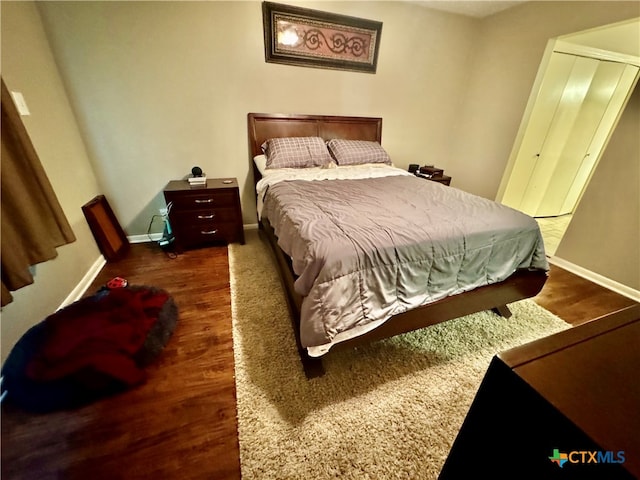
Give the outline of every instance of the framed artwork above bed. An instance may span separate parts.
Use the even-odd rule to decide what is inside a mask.
[[[376,21],[338,14],[268,2],[263,2],[263,21],[266,62],[320,68],[346,70],[370,73],[376,72],[382,23]]]

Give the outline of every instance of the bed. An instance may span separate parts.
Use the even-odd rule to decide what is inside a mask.
[[[512,209],[441,184],[420,179],[374,155],[372,161],[350,163],[348,153],[340,159],[340,164],[307,165],[303,168],[273,163],[270,169],[266,168],[263,146],[268,148],[267,155],[274,160],[277,146],[301,138],[320,139],[335,147],[332,156],[344,154],[336,147],[358,145],[363,141],[382,144],[382,118],[249,113],[248,118],[249,154],[254,176],[260,230],[272,248],[286,294],[297,345],[308,378],[323,374],[322,358],[334,349],[348,348],[432,325],[479,311],[493,309],[498,315],[510,316],[507,304],[537,295],[546,281],[548,268],[541,236],[535,220]]]

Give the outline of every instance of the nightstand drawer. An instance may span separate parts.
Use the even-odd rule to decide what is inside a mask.
[[[217,208],[212,208],[197,210],[172,210],[170,213],[170,219],[173,224],[180,224],[199,225],[204,223],[221,222],[235,222],[237,218],[237,213],[235,208],[231,207],[215,207]]]
[[[189,247],[201,244],[216,242],[223,242],[228,243],[239,240],[237,237],[237,226],[233,223],[222,223],[211,222],[198,225],[192,225],[186,226],[181,229],[181,242],[185,247]]]
[[[222,191],[205,191],[197,193],[193,192],[175,194],[173,192],[166,195],[168,201],[173,202],[173,208],[184,209],[202,209],[208,207],[213,207],[224,206],[233,207],[235,203],[236,193],[232,190],[224,190]]]

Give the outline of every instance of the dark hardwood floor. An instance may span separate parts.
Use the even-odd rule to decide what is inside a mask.
[[[172,260],[154,244],[134,244],[128,257],[116,263],[106,265],[87,292],[91,294],[116,275],[126,278],[131,285],[152,285],[166,290],[172,295],[179,309],[179,321],[171,339],[156,362],[147,368],[148,380],[143,386],[76,410],[42,415],[27,414],[3,404],[2,413],[2,479],[9,479],[204,479],[240,479],[237,427],[227,247],[223,246],[189,251]]]
[[[582,278],[552,264],[549,278],[542,291],[535,297],[535,301],[540,305],[572,325],[577,325],[633,305],[637,303],[630,299]]]
[[[240,479],[227,247],[214,247],[188,251],[172,260],[154,244],[136,244],[124,260],[106,266],[86,293],[92,293],[114,276],[122,276],[134,285],[151,285],[165,289],[173,296],[180,310],[180,319],[173,336],[157,361],[147,369],[148,381],[135,389],[76,410],[42,415],[28,414],[9,405],[2,405],[2,475],[3,479],[200,479]],[[635,304],[630,300],[554,266],[546,285],[535,301],[573,325]]]

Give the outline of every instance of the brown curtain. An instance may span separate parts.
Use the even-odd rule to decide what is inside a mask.
[[[1,227],[1,301],[2,307],[13,300],[10,292],[34,282],[30,267],[34,265],[51,259],[57,256],[56,247],[75,241],[75,236],[62,210],[3,79],[1,81]]]

